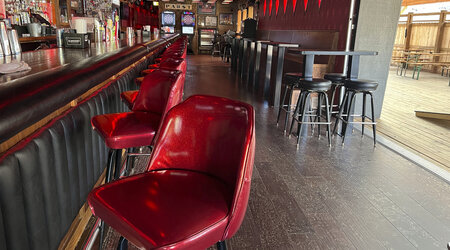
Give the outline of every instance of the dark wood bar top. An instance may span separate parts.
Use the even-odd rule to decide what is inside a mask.
[[[32,70],[0,76],[0,123],[0,145],[19,132],[40,121],[53,112],[59,112],[59,108],[64,109],[76,99],[81,98],[87,91],[98,88],[98,86],[114,79],[120,75],[122,70],[132,67],[138,62],[156,54],[163,49],[166,43],[177,38],[178,34],[163,36],[156,40],[146,39],[121,40],[114,43],[92,43],[90,47],[85,49],[77,49],[57,48],[23,53],[19,56],[6,57],[3,63],[7,63],[14,59],[26,62]]]
[[[88,58],[102,55],[105,57],[112,54],[120,49],[133,46],[139,43],[146,43],[154,41],[149,38],[144,38],[142,39],[134,39],[131,43],[125,39],[119,41],[111,42],[91,43],[90,47],[85,49],[57,48],[23,52],[22,54],[5,57],[0,59],[0,64],[4,63],[8,63],[12,60],[23,61],[27,63],[31,68],[31,70],[20,72],[0,75],[0,85],[3,83],[45,71],[52,70],[65,65],[78,62],[81,60]]]

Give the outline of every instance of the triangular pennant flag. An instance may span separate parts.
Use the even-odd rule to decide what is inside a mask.
[[[283,5],[284,9],[284,15],[286,13],[287,5],[287,0],[283,0],[284,7]]]
[[[297,5],[297,0],[293,0],[293,13],[295,13],[296,3]]]
[[[308,0],[304,0],[304,9],[306,12],[307,8]]]
[[[273,0],[270,0],[269,5],[269,15],[271,16],[272,9],[273,5],[273,1],[272,3]]]
[[[263,14],[265,17],[266,12],[267,0],[264,0],[263,9]]]
[[[277,15],[278,14],[279,4],[279,0],[275,0],[276,14]]]
[[[320,9],[321,4],[321,0],[318,0],[318,5]]]

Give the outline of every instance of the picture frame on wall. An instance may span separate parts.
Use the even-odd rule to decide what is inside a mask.
[[[231,13],[220,13],[219,16],[219,24],[222,25],[233,25],[233,14]]]
[[[197,16],[197,25],[200,27],[205,27],[205,16]]]
[[[215,15],[216,13],[216,8],[215,3],[200,2],[196,5],[198,6],[197,13],[198,14]]]
[[[217,25],[217,16],[205,16],[205,26],[208,27],[216,27]]]

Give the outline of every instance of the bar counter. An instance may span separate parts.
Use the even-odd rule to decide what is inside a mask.
[[[156,40],[143,40],[129,42],[125,40],[109,43],[93,44],[87,49],[75,49],[57,48],[23,53],[19,56],[7,57],[3,59],[3,63],[15,59],[25,61],[32,69],[28,71],[3,75],[0,78],[0,127],[0,144],[47,115],[78,97],[95,86],[116,74],[126,67],[131,65],[165,42],[170,36]],[[4,152],[5,146],[0,146],[0,152]]]
[[[100,185],[104,178],[108,149],[97,133],[92,130],[91,119],[95,115],[128,111],[128,107],[120,99],[121,92],[136,88],[135,79],[167,45],[180,36],[175,34],[154,41],[141,41],[133,45],[125,42],[103,46],[92,44],[89,49],[53,49],[23,53],[21,58],[31,66],[33,70],[13,75],[5,75],[1,77],[0,86],[0,249],[74,249],[91,215],[85,199],[93,187]]]

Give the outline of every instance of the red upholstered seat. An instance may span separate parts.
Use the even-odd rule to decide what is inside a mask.
[[[175,70],[169,70],[163,69],[156,71],[154,70],[144,77],[142,77],[142,80],[139,85],[145,85],[149,84],[145,82],[158,80],[159,71],[160,72],[171,72],[174,74],[178,74],[179,71]],[[136,99],[139,92],[140,91],[127,91],[120,94],[122,99],[130,109],[133,109],[133,105]],[[177,77],[173,74],[172,79],[176,79],[176,85],[182,88],[181,90],[177,90],[177,91],[180,95],[174,99],[174,100],[178,102],[181,101],[182,97],[183,89],[185,78],[185,74],[181,73],[181,77]],[[141,100],[146,100],[143,96]],[[150,98],[150,100],[154,99],[155,98]]]
[[[136,90],[134,91],[126,91],[121,93],[121,99],[122,99],[131,111],[133,104],[138,94],[138,91]]]
[[[106,145],[110,148],[114,149],[131,148],[146,145],[150,145],[161,121],[161,114],[156,114],[145,112],[126,112],[124,113],[118,113],[99,115],[92,118],[92,124],[96,130],[104,140]]]
[[[109,148],[116,149],[126,148],[150,145],[162,119],[162,118],[169,109],[180,102],[182,94],[184,81],[179,80],[184,78],[179,71],[156,70],[152,74],[153,77],[142,84],[141,89],[137,95],[133,104],[132,112],[108,114],[100,115],[93,117],[91,122],[93,127],[101,136]]]
[[[148,66],[148,69],[141,71],[144,76],[149,73],[156,68],[174,70],[179,70],[185,73],[187,68],[186,62],[184,59],[180,58],[175,58],[169,57],[171,58],[163,58],[163,60],[158,64],[152,64]]]
[[[180,239],[184,239],[201,232],[206,228],[218,238],[221,238],[227,224],[227,216],[232,193],[221,181],[213,177],[191,171],[181,170],[173,170],[169,171],[161,170],[146,173],[119,180],[112,185],[96,190],[91,193],[89,200],[94,213],[129,240],[146,249],[174,244]]]
[[[244,217],[248,201],[254,158],[255,135],[254,130],[254,112],[251,106],[244,103],[223,98],[207,96],[192,96],[168,112],[161,126],[161,133],[156,141],[154,150],[148,166],[148,172],[115,181],[95,189],[89,194],[88,201],[93,213],[137,246],[146,249],[204,249],[217,242],[231,238],[239,228]]]

